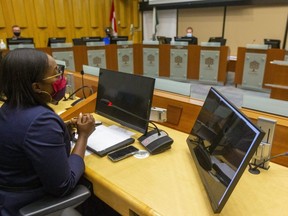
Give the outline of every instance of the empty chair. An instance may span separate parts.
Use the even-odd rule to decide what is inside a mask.
[[[221,46],[225,46],[226,44],[226,39],[222,37],[210,37],[208,41],[209,42],[220,42]]]
[[[265,45],[269,45],[269,48],[278,48],[279,49],[280,48],[281,40],[277,39],[264,39],[264,43]]]

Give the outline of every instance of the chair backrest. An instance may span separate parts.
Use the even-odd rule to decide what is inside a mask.
[[[30,216],[51,215],[61,215],[62,212],[68,209],[71,211],[68,212],[72,214],[72,209],[76,207],[86,200],[91,194],[90,190],[85,186],[83,185],[77,185],[73,191],[73,192],[69,194],[66,196],[57,198],[50,196],[46,196],[41,199],[34,202],[25,206],[19,210],[20,215],[25,216]],[[79,213],[75,214],[73,215],[79,215]]]
[[[210,37],[208,41],[209,42],[220,42],[221,46],[225,46],[226,45],[226,41],[227,41],[225,38],[221,37]]]
[[[279,49],[280,48],[281,40],[277,39],[264,39],[264,43],[265,45],[269,45],[269,48],[278,48]]]

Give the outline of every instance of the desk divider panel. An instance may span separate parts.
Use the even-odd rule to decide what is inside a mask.
[[[87,51],[88,59],[88,65],[97,67],[104,68],[106,69],[106,65],[105,50],[89,50]]]
[[[181,44],[177,45],[175,41],[175,44],[171,46],[170,55],[170,78],[180,80],[186,80],[187,78],[187,68],[188,52],[187,45],[183,45]]]
[[[52,54],[53,58],[58,60],[65,61],[66,63],[66,68],[69,70],[75,71],[74,55],[71,43],[60,43],[56,44],[51,44]]]
[[[154,46],[156,47],[143,47],[143,74],[144,76],[157,77],[159,76],[159,50],[158,46]]]
[[[118,41],[117,44],[118,65],[118,70],[122,72],[131,73],[133,74],[134,73],[133,54],[133,46],[132,41]]]
[[[252,51],[247,51],[245,55],[245,59],[243,76],[242,83],[241,87],[243,88],[255,90],[262,90],[264,76],[266,60],[266,53],[255,53]]]
[[[210,84],[217,84],[218,82],[218,72],[220,55],[220,51],[218,50],[201,50],[200,59],[200,63],[199,80],[200,82]]]
[[[163,90],[169,92],[171,92],[187,96],[190,96],[191,92],[191,85],[190,83],[184,82],[175,81],[167,79],[156,78],[155,83],[155,89]]]

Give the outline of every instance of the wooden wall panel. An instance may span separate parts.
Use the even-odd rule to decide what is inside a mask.
[[[132,5],[133,21],[132,19],[133,26],[134,28],[138,28],[139,26],[139,15],[138,6],[139,2],[137,0],[133,0]]]
[[[36,20],[37,26],[38,28],[42,28],[47,27],[47,18],[45,4],[45,0],[34,0],[34,7]]]
[[[85,1],[73,0],[72,1],[72,10],[74,21],[74,27],[78,28],[83,27],[83,16],[84,14],[82,13],[83,7],[83,2]]]
[[[0,3],[0,28],[4,28],[5,26],[5,22],[4,18],[2,5]]]
[[[72,42],[72,38],[87,36],[105,36],[105,28],[111,26],[110,20],[111,0],[0,0],[0,38],[12,37],[11,26],[15,24],[20,25],[23,37],[34,37],[35,47],[46,47],[48,38],[51,37],[66,37],[66,42]],[[114,0],[118,32],[119,36],[128,35],[130,40],[132,40],[136,43],[141,41],[142,36],[141,21],[141,16],[138,10],[138,0]],[[137,31],[133,35],[130,31],[131,24],[133,24],[134,29],[137,28]]]
[[[100,19],[99,13],[101,13],[101,11],[102,11],[100,6],[101,2],[97,0],[91,0],[89,1],[89,5],[90,19],[89,17],[91,27],[96,28],[94,27],[99,27],[99,21],[100,23],[99,17]]]
[[[21,27],[26,27],[28,26],[27,19],[27,15],[25,9],[25,5],[24,0],[12,0],[12,4],[14,13],[15,20],[17,24]]]
[[[64,28],[66,25],[65,17],[65,13],[67,13],[67,11],[64,12],[65,7],[64,0],[54,0],[54,8],[55,12],[56,26],[59,28]]]
[[[126,5],[124,4],[127,4],[127,1],[123,0],[120,0],[119,3],[119,14],[120,26],[122,27],[126,27],[127,25],[126,19],[128,14],[127,12],[129,11],[125,10]]]

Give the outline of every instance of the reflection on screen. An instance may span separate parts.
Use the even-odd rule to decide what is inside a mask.
[[[143,133],[147,132],[148,122],[150,115],[153,94],[155,82],[154,78],[147,77],[104,69],[101,68],[99,75],[98,89],[97,93],[96,110],[97,113],[113,120],[121,124],[134,129]],[[101,99],[107,100],[113,103],[113,105],[118,107],[121,109],[117,109],[114,107],[110,107],[105,104],[101,103]],[[123,109],[126,113],[122,111]]]
[[[214,88],[211,88],[191,132],[187,140],[189,148],[197,167],[199,173],[210,199],[212,207],[215,213],[219,213],[222,209],[233,190],[264,135],[264,133],[259,129],[243,114]]]

